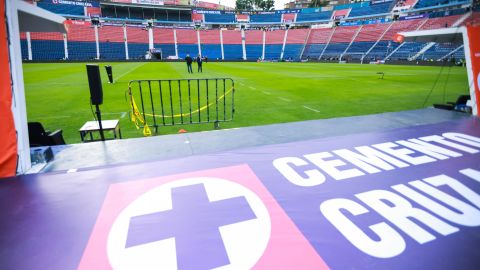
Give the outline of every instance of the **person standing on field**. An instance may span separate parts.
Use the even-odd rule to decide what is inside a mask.
[[[188,73],[193,73],[192,68],[192,63],[193,61],[189,54],[188,53],[185,59],[186,63],[187,63],[187,67]]]
[[[198,66],[198,72],[201,73],[202,73],[202,68],[203,60],[200,54],[199,54],[197,58],[196,57],[196,61]]]

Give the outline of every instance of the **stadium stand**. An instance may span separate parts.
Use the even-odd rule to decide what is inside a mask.
[[[304,44],[308,34],[309,30],[310,29],[290,29],[288,32],[286,43],[287,44]]]
[[[202,22],[206,21],[204,19],[204,15],[202,14],[192,13],[192,21],[195,22]]]
[[[287,22],[287,23],[291,22],[295,22],[296,18],[297,15],[295,13],[292,13],[288,14],[282,14],[282,22]]]
[[[332,11],[324,11],[326,12],[307,13],[298,13],[297,16],[296,21],[298,22],[315,21],[328,20],[330,19],[332,15]]]
[[[191,57],[198,55],[198,43],[197,34],[195,30],[189,29],[176,29],[176,33],[178,46],[178,57],[181,58],[185,58],[188,53]]]
[[[297,13],[270,12],[265,14],[202,14],[183,8],[176,9],[162,7],[122,5],[102,2],[100,12],[104,18],[99,28],[98,53],[94,28],[86,17],[70,22],[66,48],[62,35],[54,35],[50,33],[32,33],[30,43],[32,54],[32,60],[55,60],[64,59],[67,53],[69,60],[88,60],[97,58],[109,60],[121,60],[126,58],[123,22],[126,23],[128,54],[130,59],[144,58],[148,48],[149,40],[148,33],[141,24],[146,19],[156,19],[153,31],[153,43],[155,48],[161,49],[163,57],[176,56],[183,58],[187,53],[193,56],[197,55],[200,49],[203,55],[207,55],[212,59],[219,59],[223,57],[227,60],[238,60],[244,57],[241,32],[238,25],[221,30],[215,29],[217,24],[229,24],[239,22],[250,24],[245,31],[245,55],[248,60],[256,60],[264,55],[266,60],[277,60],[281,57],[294,60],[305,59],[340,59],[356,60],[360,59],[375,60],[387,58],[393,60],[406,60],[424,50],[421,59],[441,59],[448,57],[462,57],[463,48],[449,44],[436,44],[430,48],[423,43],[413,42],[399,44],[391,41],[397,32],[433,29],[480,23],[480,12],[473,12],[472,16],[466,18],[470,8],[463,6],[459,8],[454,4],[461,2],[430,0],[402,0],[375,4],[365,2],[334,6],[333,11],[326,8],[302,9]],[[393,7],[408,6],[422,7],[427,6],[436,6],[439,2],[442,6],[427,9],[425,17],[409,20],[401,17],[397,22],[383,15]],[[82,12],[74,8],[67,11],[68,5],[52,5],[45,1],[39,1],[37,5],[61,14],[66,12],[74,16],[83,16],[86,9],[82,7]],[[200,44],[192,25],[171,24],[180,21],[192,22],[201,20]],[[28,59],[28,42],[24,32],[21,37],[22,55],[23,59]],[[302,26],[298,29],[289,29],[284,45],[285,32],[285,21],[296,22]],[[338,26],[334,26],[334,20],[349,18]],[[405,15],[418,15],[416,11],[403,11]],[[264,30],[257,30],[255,24],[263,24]],[[323,24],[310,29],[316,21]],[[450,4],[453,8],[444,8],[445,4]],[[124,22],[116,18],[128,18]],[[220,30],[223,37],[221,46]],[[476,5],[473,10],[479,10]],[[177,37],[175,42],[174,31]]]
[[[299,60],[301,52],[309,31],[308,29],[289,29],[288,32],[284,52],[283,59]]]
[[[248,14],[237,14],[236,16],[236,20],[239,22],[249,22],[250,20],[250,18]]]
[[[249,60],[254,60],[258,59],[262,56],[263,48],[263,35],[264,31],[260,30],[249,30],[245,32],[246,53],[248,61]]]
[[[435,6],[458,2],[463,2],[465,1],[449,0],[419,0],[415,6],[416,9],[422,8]]]
[[[58,14],[65,15],[72,15],[81,16],[85,15],[85,11],[83,6],[80,6],[68,4],[53,4],[51,1],[50,3],[46,1],[41,1],[37,2],[37,4],[38,8],[39,7]]]
[[[281,21],[281,14],[253,14],[251,15],[250,16],[250,22],[253,23],[280,23]]]
[[[154,47],[158,49],[161,49],[162,53],[162,58],[166,58],[169,56],[174,56],[176,55],[174,41],[174,32],[173,28],[155,28],[153,29],[154,37]]]
[[[442,44],[436,43],[435,45],[430,48],[420,56],[420,59],[425,60],[435,60],[440,58],[446,55],[453,50],[458,47],[458,45],[447,43]]]
[[[283,41],[285,36],[285,30],[275,30],[273,31],[268,31],[266,32],[265,59],[268,60],[277,60],[280,58],[283,45]]]
[[[424,43],[416,42],[405,42],[400,48],[391,55],[389,59],[394,60],[406,60],[415,55],[418,51],[426,45]]]
[[[31,41],[32,59],[39,60],[60,60],[65,58],[64,50],[64,46],[63,35],[59,33],[51,32],[53,33],[31,33]]]
[[[344,26],[342,27],[337,27],[333,35],[332,36],[331,42],[336,43],[350,42],[360,27],[361,26]]]
[[[358,5],[353,6],[351,11],[350,12],[349,17],[357,17],[375,14],[381,14],[389,12],[389,10],[391,5],[390,1],[386,3],[378,4],[369,4],[365,6],[356,6]]]
[[[141,27],[128,26],[127,29],[127,36],[129,43],[129,55],[131,59],[135,59],[144,58],[145,55],[148,50],[148,32],[146,31]]]
[[[350,9],[341,9],[339,10],[335,10],[333,14],[333,19],[340,19],[348,17],[349,13],[350,13]]]
[[[204,56],[215,59],[221,59],[221,55],[220,34],[220,30],[203,30],[205,31],[200,31],[201,49],[203,57]]]
[[[119,26],[102,26],[99,30],[99,38],[100,58],[103,59],[113,60],[116,59],[121,59],[125,57],[125,47],[124,38],[123,27]]]
[[[218,23],[231,23],[235,22],[235,14],[205,14],[205,22]]]
[[[343,27],[336,27],[335,31],[334,31],[329,43],[325,49],[323,54],[324,58],[338,57],[346,50],[360,26],[345,26]]]
[[[435,18],[431,18],[427,20],[427,22],[419,29],[422,30],[434,29],[450,27],[462,16],[460,15],[456,15],[452,16]]]
[[[382,38],[382,40],[388,41],[392,41],[395,35],[396,34],[400,32],[414,31],[415,30],[420,26],[421,26],[424,21],[425,20],[418,19],[414,19],[416,20],[411,20],[397,21],[393,22],[391,26],[385,33]]]
[[[225,59],[234,60],[236,60],[243,59],[242,40],[241,31],[235,30],[223,30],[222,33]]]

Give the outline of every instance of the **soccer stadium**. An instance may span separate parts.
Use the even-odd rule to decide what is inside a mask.
[[[0,269],[280,269],[477,269],[480,264],[480,106],[480,1],[459,0],[238,0],[234,1],[146,0],[0,0],[0,159]]]

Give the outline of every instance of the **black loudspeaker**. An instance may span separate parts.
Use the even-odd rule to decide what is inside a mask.
[[[90,90],[91,102],[92,105],[101,105],[103,102],[103,95],[102,84],[100,74],[100,70],[98,65],[86,65],[89,85]]]

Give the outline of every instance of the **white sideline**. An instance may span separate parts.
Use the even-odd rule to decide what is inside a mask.
[[[307,109],[318,113],[319,112],[321,111],[314,109],[304,105],[302,106]]]

